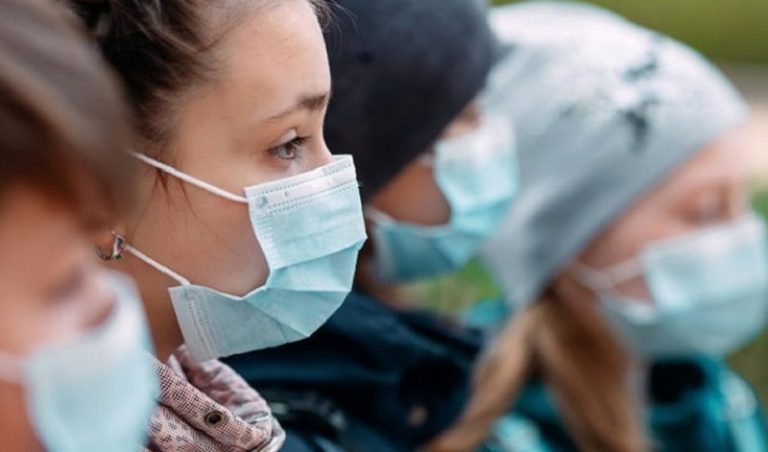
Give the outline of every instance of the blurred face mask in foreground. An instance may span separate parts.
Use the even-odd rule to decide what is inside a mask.
[[[753,338],[764,326],[768,304],[768,241],[764,222],[754,214],[748,214],[742,219],[651,245],[639,257],[606,270],[595,270],[579,265],[576,277],[599,296],[604,316],[615,331],[635,353],[651,358],[682,357],[699,354],[722,356],[738,348]],[[622,283],[643,275],[653,300],[635,300],[617,293],[616,288]]]
[[[30,421],[46,449],[53,452],[133,452],[143,444],[147,433],[149,418],[154,408],[157,390],[149,355],[149,335],[140,301],[134,286],[122,276],[112,275],[110,285],[115,291],[115,304],[107,318],[100,326],[72,341],[43,347],[25,357],[19,357],[0,352],[0,379],[22,385],[25,391]]]
[[[513,132],[509,120],[489,116],[479,129],[459,137],[437,143],[434,157],[423,161],[432,167],[436,182],[451,207],[450,223],[439,226],[425,226],[401,222],[370,206],[366,208],[366,216],[372,221],[375,240],[375,259],[378,276],[387,282],[407,282],[439,276],[460,269],[473,257],[479,247],[501,224],[518,188],[517,165]]]

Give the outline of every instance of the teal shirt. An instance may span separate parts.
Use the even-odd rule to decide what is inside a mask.
[[[670,452],[759,452],[768,451],[768,438],[761,409],[753,392],[746,383],[723,364],[713,360],[699,359],[658,364],[654,366],[652,379],[675,369],[690,377],[691,386],[682,385],[674,399],[651,402],[649,409],[649,429],[653,441],[658,447],[654,450]],[[578,451],[565,429],[555,405],[546,388],[540,382],[532,382],[526,388],[513,411],[496,426],[494,437],[484,448],[485,452],[543,452]]]
[[[654,451],[671,452],[768,452],[768,432],[760,403],[750,386],[720,359],[698,357],[657,363],[651,365],[647,387],[649,432],[655,445]],[[551,395],[542,382],[533,380],[529,383],[512,411],[496,425],[494,435],[483,448],[483,452],[577,452],[576,447],[566,430]],[[468,315],[469,323],[478,326],[503,312],[495,302],[481,304]]]

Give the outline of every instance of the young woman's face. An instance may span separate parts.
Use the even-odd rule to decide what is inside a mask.
[[[39,347],[68,340],[86,332],[106,318],[112,306],[113,300],[109,287],[105,284],[93,246],[93,237],[75,214],[31,189],[18,187],[8,191],[0,201],[0,319],[0,352],[22,358]],[[25,412],[24,388],[17,384],[0,381],[0,436],[8,450],[35,450],[39,449]],[[9,445],[7,441],[20,441],[17,445]]]
[[[436,182],[432,168],[416,160],[406,167],[389,183],[372,198],[370,205],[399,221],[426,226],[437,226],[446,224],[450,221],[451,211],[449,204]],[[446,140],[459,137],[477,129],[481,125],[482,116],[479,99],[475,99],[445,130],[440,138]],[[431,149],[424,154],[432,153]]]
[[[244,196],[244,188],[300,174],[329,163],[332,159],[322,134],[324,117],[331,89],[330,73],[324,39],[314,10],[308,0],[281,0],[244,12],[237,26],[227,31],[210,52],[216,60],[214,77],[186,95],[176,114],[170,145],[160,153],[161,159],[186,174],[237,195]],[[164,174],[146,166],[139,181],[138,198],[134,212],[118,229],[134,247],[194,283],[237,296],[246,294],[265,284],[269,269],[252,228],[247,205],[228,200]],[[139,286],[159,357],[163,360],[183,342],[167,288],[180,284],[129,254],[115,265],[116,269],[130,272]]]
[[[578,257],[578,261],[596,269],[604,269],[638,255],[648,246],[655,242],[694,232],[703,228],[735,220],[747,213],[749,203],[745,162],[749,145],[749,138],[744,129],[738,129],[707,146],[621,216]],[[618,286],[620,293],[636,299],[650,299],[649,290],[641,277]]]
[[[213,51],[219,62],[215,79],[191,94],[181,107],[169,152],[162,157],[180,171],[242,197],[246,187],[297,175],[329,163],[331,158],[322,134],[324,116],[330,93],[330,75],[324,41],[314,10],[307,0],[283,0],[267,7],[255,9],[244,22],[229,32]],[[148,167],[144,173],[139,212],[126,227],[128,240],[137,248],[196,284],[204,285],[234,295],[243,295],[262,285],[268,274],[268,268],[252,228],[247,205],[227,200],[170,177],[160,177]],[[167,300],[167,287],[177,284],[129,255],[128,263],[146,298]],[[154,309],[162,308],[149,306],[150,318]],[[157,293],[146,295],[155,286]],[[162,309],[170,309],[170,301]]]

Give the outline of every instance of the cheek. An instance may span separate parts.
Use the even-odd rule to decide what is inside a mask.
[[[431,168],[418,164],[412,164],[403,171],[387,186],[378,193],[371,203],[372,206],[386,213],[399,221],[421,225],[430,226],[445,225],[450,219],[451,211],[448,203],[434,179]]]
[[[4,303],[2,315],[0,315],[0,350],[24,354],[41,345],[65,341],[78,336],[104,320],[111,307],[110,296],[102,292],[95,293],[91,290],[86,289],[67,299],[56,301],[49,301],[36,298],[15,298]]]
[[[243,295],[265,283],[268,272],[267,264],[252,227],[247,205],[226,200],[196,188],[187,186],[183,191],[178,183],[172,181],[166,189],[158,188],[133,235],[134,246],[194,283],[204,285],[234,295]],[[152,276],[159,272],[151,268]]]
[[[648,231],[640,227],[636,227],[631,224],[621,223],[611,227],[597,237],[592,242],[581,255],[582,262],[592,267],[599,269],[608,268],[625,261],[637,255],[641,252],[648,240]]]
[[[647,242],[647,234],[640,229],[612,228],[594,241],[581,256],[581,261],[592,268],[601,269],[608,269],[618,264],[625,262],[641,253],[643,248]],[[643,277],[637,277],[622,283],[615,287],[618,293],[633,299],[650,300],[650,294]]]
[[[675,212],[648,206],[641,206],[626,214],[591,243],[581,256],[582,262],[594,268],[605,269],[627,261],[633,258],[641,256],[642,252],[654,243],[693,231],[695,227],[691,226],[684,217]],[[651,300],[651,295],[644,278],[641,276],[624,282],[616,287],[619,293],[634,299]]]
[[[687,215],[677,209],[671,208],[662,203],[640,203],[625,213],[602,233],[594,239],[582,256],[585,262],[596,268],[605,268],[622,262],[639,255],[648,247],[657,242],[695,231],[697,226],[692,225]]]

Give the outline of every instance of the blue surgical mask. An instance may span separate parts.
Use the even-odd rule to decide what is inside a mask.
[[[126,251],[178,282],[179,286],[168,289],[188,349],[195,360],[204,361],[276,346],[306,338],[316,331],[338,308],[351,290],[359,251],[366,239],[358,181],[351,156],[336,156],[331,163],[306,173],[272,182],[246,188],[244,197],[230,193],[142,155],[136,155],[145,163],[204,190],[248,208],[253,231],[264,253],[270,273],[265,284],[244,296],[230,295],[205,286],[197,285],[133,247],[126,244]]]
[[[436,182],[451,207],[450,223],[439,226],[426,226],[401,222],[371,207],[366,208],[366,216],[372,222],[375,248],[374,258],[378,277],[386,282],[406,282],[438,276],[460,269],[473,257],[481,244],[500,227],[518,187],[518,178],[513,134],[510,121],[495,117],[488,117],[479,129],[455,139],[438,143],[433,157],[424,163],[432,166]]]
[[[149,353],[149,336],[143,311],[136,289],[122,276],[110,275],[111,285],[115,291],[115,306],[104,323],[95,329],[71,341],[43,347],[24,357],[0,354],[0,378],[20,384],[24,387],[30,421],[46,450],[53,452],[135,452],[145,443],[151,415],[156,403],[157,388]]]
[[[750,214],[740,220],[655,244],[647,248],[639,257],[608,270],[598,271],[584,267],[578,272],[579,279],[599,295],[604,316],[620,338],[638,355],[653,358],[684,357],[700,354],[715,356],[722,356],[738,348],[754,338],[764,326],[768,309],[768,243],[764,222],[754,214]],[[651,294],[652,300],[638,300],[620,295],[615,288],[622,283],[640,276],[644,277]]]

